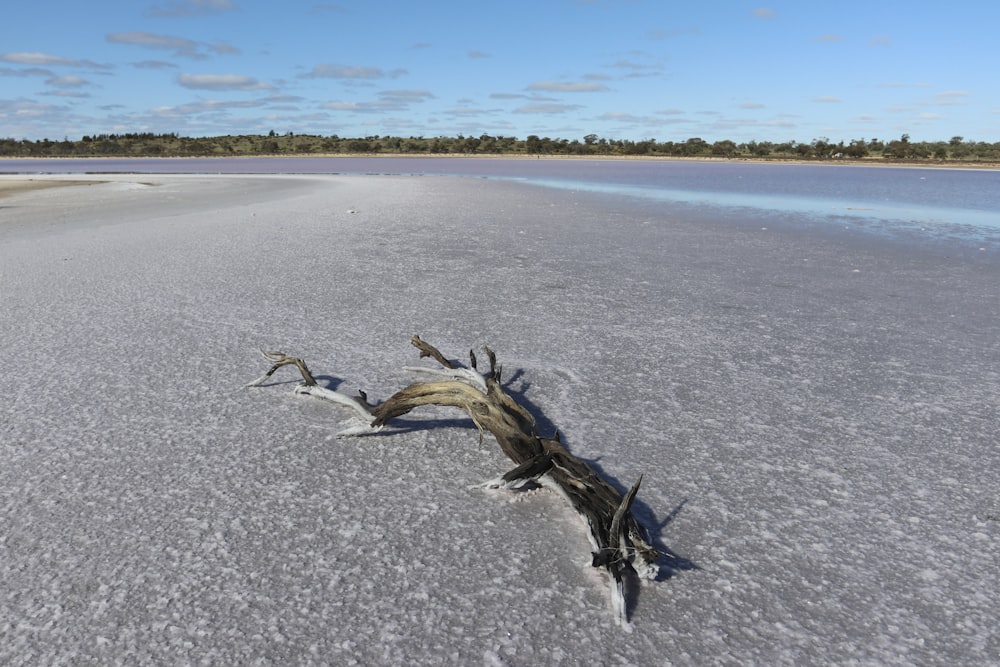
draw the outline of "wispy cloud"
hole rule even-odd
[[[928,101],[923,103],[926,105],[943,106],[957,106],[966,104],[970,94],[966,91],[956,90],[950,90],[944,91],[935,95]]]
[[[199,100],[199,101],[181,105],[156,107],[150,111],[157,117],[178,118],[187,118],[203,114],[224,112],[230,109],[258,108],[266,105],[266,101],[262,100]]]
[[[642,63],[627,59],[619,59],[607,67],[614,69],[624,70],[626,78],[634,78],[654,76],[662,74],[664,68],[659,64],[654,64]]]
[[[543,81],[538,81],[528,85],[527,90],[535,91],[554,92],[568,93],[583,92],[599,92],[608,90],[607,86],[596,82],[565,82]]]
[[[524,114],[559,114],[583,108],[579,105],[552,103],[535,103],[533,104],[527,104],[513,110],[513,113]]]
[[[133,67],[140,69],[160,69],[177,68],[178,65],[166,61],[154,60],[147,60],[138,62],[132,64]]]
[[[342,111],[365,114],[382,113],[408,110],[412,104],[420,103],[435,97],[429,90],[409,89],[407,90],[389,90],[378,92],[376,100],[358,101],[335,101],[322,104],[322,108],[335,111]]]
[[[82,59],[75,59],[39,52],[12,52],[0,54],[0,61],[22,65],[35,65],[51,67],[68,67],[102,69],[110,69],[110,65],[103,65],[90,60]]]
[[[465,118],[472,118],[498,114],[503,112],[503,110],[498,108],[485,109],[477,107],[458,107],[447,110],[445,113],[450,116]]]
[[[655,41],[662,41],[684,36],[688,36],[701,34],[701,30],[696,27],[687,27],[689,28],[671,29],[656,29],[648,30],[645,34],[646,38]]]
[[[181,37],[138,31],[131,32],[111,33],[106,36],[106,41],[113,44],[133,46],[149,49],[171,51],[177,56],[195,59],[205,59],[209,57],[207,52],[218,54],[227,54],[240,52],[236,48],[224,43],[210,44]]]
[[[332,13],[347,13],[348,10],[342,6],[335,3],[320,3],[313,6],[310,11],[315,14]]]
[[[613,111],[603,113],[596,118],[600,121],[611,122],[621,125],[633,126],[656,127],[684,122],[682,119],[666,119],[654,116],[644,116],[638,115],[628,112]]]
[[[822,34],[815,40],[820,43],[837,43],[845,41],[845,39],[843,36],[835,34]]]
[[[835,96],[821,96],[815,97],[812,101],[819,103],[832,103],[834,104],[843,102],[842,100]]]
[[[146,14],[155,17],[167,18],[184,17],[198,15],[214,14],[237,9],[236,4],[230,0],[176,0],[160,5],[155,5],[148,9]]]
[[[82,77],[69,75],[70,76],[59,76],[48,79],[45,83],[49,85],[61,88],[76,88],[88,85],[91,83]]]
[[[386,71],[378,67],[366,66],[357,66],[334,64],[321,64],[315,66],[310,72],[302,76],[306,78],[356,79],[370,79],[397,78],[408,73],[403,69],[397,69]]]
[[[184,73],[177,76],[177,83],[185,88],[203,90],[226,91],[246,91],[272,89],[272,85],[261,82],[255,78],[234,74],[190,74]]]
[[[0,67],[0,76],[15,76],[19,77],[38,76],[51,77],[56,75],[51,69],[35,67],[19,69],[4,67]]]
[[[474,59],[491,58],[493,55],[482,51],[475,50],[467,52],[468,58]]]
[[[422,102],[435,97],[430,91],[419,89],[405,89],[401,90],[391,90],[381,91],[377,96],[387,99],[391,99],[401,101],[405,101],[409,103],[416,102]]]
[[[756,8],[752,11],[752,15],[756,18],[765,19],[771,19],[776,18],[776,13],[774,9],[765,7]]]
[[[237,47],[224,42],[217,42],[209,46],[210,50],[219,55],[237,55],[241,53],[241,50]]]
[[[76,89],[55,89],[57,90],[52,90],[41,93],[42,95],[69,98],[89,98],[91,97],[90,93],[81,91]]]
[[[766,120],[761,120],[720,116],[713,119],[703,127],[706,129],[727,132],[743,130],[752,130],[760,128],[768,128],[791,129],[797,127],[797,123],[789,117],[776,117]]]

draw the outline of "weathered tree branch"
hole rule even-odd
[[[515,468],[479,486],[495,488],[515,488],[533,480],[563,496],[587,522],[593,550],[592,565],[602,569],[609,577],[615,622],[630,631],[622,577],[630,571],[645,579],[654,579],[658,573],[657,560],[661,554],[650,545],[646,532],[630,511],[639,488],[642,477],[624,496],[604,480],[585,462],[571,454],[562,443],[557,432],[552,438],[539,436],[531,415],[504,391],[500,381],[501,371],[492,349],[483,347],[491,366],[488,373],[478,373],[476,354],[470,351],[470,368],[447,359],[436,348],[414,335],[410,342],[420,351],[420,358],[431,357],[443,368],[415,367],[407,370],[433,375],[442,379],[410,384],[379,405],[369,404],[365,395],[354,397],[319,386],[303,360],[276,352],[261,352],[273,365],[266,374],[247,386],[259,386],[281,367],[294,364],[304,381],[295,391],[339,403],[351,408],[364,423],[340,432],[339,435],[355,435],[379,430],[391,420],[424,405],[455,407],[467,412],[480,431],[480,440],[486,430],[493,435],[505,455],[515,463]]]

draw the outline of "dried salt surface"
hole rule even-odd
[[[858,243],[723,221],[699,221],[630,207],[627,199],[470,179],[396,177],[100,176],[109,183],[12,195],[0,206],[0,344],[5,352],[0,426],[0,664],[83,664],[986,664],[1000,657],[998,565],[1000,458],[996,444],[1000,387],[998,266],[883,244]],[[696,566],[639,591],[630,636],[611,626],[605,584],[589,566],[584,527],[550,492],[491,493],[465,488],[510,467],[489,438],[480,448],[474,426],[459,413],[430,409],[375,437],[334,440],[345,411],[290,394],[295,376],[278,374],[269,388],[239,389],[264,370],[257,346],[304,356],[322,382],[384,398],[408,380],[398,369],[414,363],[413,332],[455,356],[489,342],[543,427],[559,427],[569,447],[623,488],[645,472],[636,510],[665,545]]]

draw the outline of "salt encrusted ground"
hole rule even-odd
[[[100,176],[109,183],[17,194],[0,201],[0,543],[0,663],[7,664],[712,664],[990,664],[1000,657],[998,569],[1000,360],[1000,271],[994,263],[874,242],[851,242],[728,220],[698,220],[615,197],[472,179],[397,177],[156,177]],[[325,381],[383,398],[408,380],[399,368],[414,363],[413,332],[455,356],[488,342],[545,428],[558,427],[573,452],[593,462],[622,488],[645,472],[637,511],[691,567],[639,592],[631,636],[612,627],[604,583],[591,571],[583,526],[559,499],[544,491],[510,496],[465,488],[510,467],[489,438],[480,448],[473,424],[458,413],[433,410],[407,418],[400,431],[354,440],[331,439],[345,412],[292,395],[292,372],[263,389],[239,389],[266,369],[257,346],[302,355]]]

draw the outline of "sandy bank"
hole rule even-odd
[[[38,178],[8,177],[0,176],[0,199],[23,193],[38,190],[53,188],[93,185],[104,181],[98,179],[90,180],[49,178]]]

